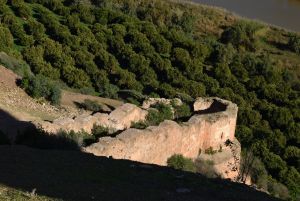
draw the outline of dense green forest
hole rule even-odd
[[[225,12],[207,7],[168,1],[132,0],[125,1],[107,0],[0,0],[0,50],[29,64],[32,74],[39,76],[32,78],[29,72],[22,73],[26,78],[22,85],[27,88],[33,85],[39,87],[41,82],[45,81],[38,94],[31,89],[26,89],[36,96],[44,96],[55,103],[59,97],[55,82],[64,83],[69,87],[88,93],[106,97],[117,98],[120,90],[128,90],[155,97],[179,97],[186,101],[199,96],[216,96],[230,100],[238,104],[239,108],[237,136],[245,150],[250,150],[261,159],[268,173],[267,178],[260,177],[256,179],[257,184],[267,188],[268,182],[276,180],[287,187],[292,198],[296,200],[300,193],[300,82],[300,36],[253,22],[238,19]],[[8,62],[1,59],[2,63],[9,67]],[[53,90],[48,87],[53,86]]]

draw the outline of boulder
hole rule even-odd
[[[208,110],[206,109],[210,108],[214,101],[212,98],[205,98],[199,97],[199,99],[198,97],[194,103],[193,108],[194,106],[194,111]]]
[[[117,130],[123,130],[131,127],[132,122],[135,122],[144,121],[148,113],[147,111],[142,109],[137,106],[132,104],[127,103],[117,108],[109,114],[109,119],[111,127],[115,128]]]

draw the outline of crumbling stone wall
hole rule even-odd
[[[199,156],[199,154],[207,149],[217,150],[224,149],[226,140],[235,141],[235,132],[237,115],[238,109],[237,105],[231,102],[217,98],[198,98],[195,103],[194,107],[195,113],[188,121],[180,124],[174,121],[167,120],[163,122],[158,126],[149,127],[143,130],[131,128],[126,130],[114,138],[108,137],[100,138],[99,142],[85,148],[85,151],[98,156],[111,156],[118,159],[126,159],[138,161],[146,163],[151,163],[161,165],[166,165],[167,159],[174,154],[182,154],[183,156],[195,159]],[[232,160],[227,158],[223,163],[219,162],[219,166],[223,168],[226,162]],[[220,174],[227,178],[232,176],[229,174]],[[220,170],[221,171],[230,171],[229,166],[228,169]],[[213,112],[209,111],[213,108]]]
[[[130,127],[132,122],[144,121],[148,112],[132,104],[127,103],[117,108],[109,114],[101,113],[96,113],[92,115],[87,114],[83,115],[73,118],[63,118],[57,119],[52,122],[36,122],[37,127],[41,127],[44,130],[50,133],[56,133],[61,130],[68,131],[73,131],[77,132],[84,131],[90,134],[94,125],[97,125],[109,128],[112,132],[127,129]]]
[[[151,99],[144,103],[144,109],[128,103],[121,106],[109,114],[97,113],[93,115],[80,116],[73,119],[57,119],[53,123],[45,122],[41,127],[50,132],[55,132],[61,129],[79,131],[83,130],[90,132],[94,124],[101,125],[115,131],[120,130],[125,130],[115,137],[106,137],[100,138],[98,143],[93,144],[85,148],[84,151],[100,156],[112,157],[118,159],[125,159],[161,165],[166,165],[167,159],[175,154],[182,154],[183,156],[195,159],[199,157],[206,158],[215,162],[215,170],[222,176],[226,178],[232,178],[236,177],[237,172],[233,170],[232,162],[234,158],[230,151],[225,145],[226,140],[235,141],[235,132],[238,108],[236,104],[219,98],[197,98],[194,104],[194,113],[190,119],[186,122],[178,123],[174,121],[166,120],[157,126],[151,126],[145,129],[138,129],[130,128],[132,122],[136,122],[145,120],[147,113],[147,108],[152,104],[160,102],[170,104],[170,100],[164,99]],[[210,157],[203,155],[207,149],[218,150],[222,150],[223,153],[218,152],[217,157]]]

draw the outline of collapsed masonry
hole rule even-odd
[[[114,130],[125,130],[115,137],[106,137],[100,138],[98,142],[85,148],[84,151],[99,156],[111,156],[117,159],[125,159],[161,165],[166,165],[167,159],[175,154],[181,154],[186,157],[194,159],[200,158],[200,159],[213,161],[215,170],[221,177],[226,178],[235,179],[238,175],[240,152],[240,146],[238,142],[235,138],[235,132],[238,108],[236,104],[219,98],[197,98],[194,104],[194,114],[187,122],[179,123],[170,120],[166,120],[157,126],[151,126],[145,129],[140,129],[130,128],[131,123],[141,121],[145,119],[149,105],[162,101],[168,104],[169,101],[165,99],[152,99],[143,104],[145,109],[143,109],[131,104],[124,104],[109,114],[95,113],[97,114],[71,119],[58,120],[51,123],[48,122],[41,126],[48,131],[53,132],[59,129],[72,130],[84,130],[88,132],[91,130],[94,124],[105,126]],[[229,146],[225,145],[228,140],[234,143]],[[205,150],[213,150],[214,154],[209,153]],[[177,104],[181,104],[179,100]]]

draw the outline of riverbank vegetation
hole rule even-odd
[[[63,82],[72,88],[96,92],[101,96],[118,98],[118,91],[129,89],[152,97],[181,98],[194,98],[198,96],[217,96],[238,103],[239,109],[237,136],[244,148],[250,148],[262,161],[270,176],[288,187],[290,195],[293,199],[299,198],[300,188],[299,159],[300,131],[300,75],[299,36],[281,30],[256,23],[238,19],[224,11],[201,6],[166,1],[134,0],[125,1],[111,0],[81,0],[77,1],[61,0],[0,0],[0,50],[27,63],[38,81],[42,75],[52,82]],[[59,92],[42,92],[39,96],[45,94],[46,98],[52,100],[52,95]]]

